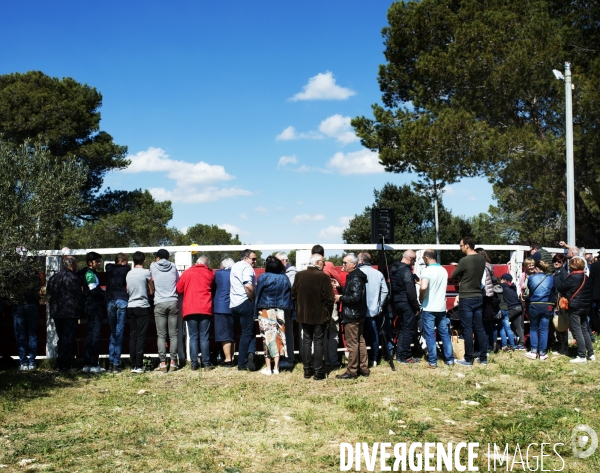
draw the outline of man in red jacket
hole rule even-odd
[[[178,293],[183,294],[182,314],[186,323],[189,336],[189,354],[191,361],[191,369],[195,371],[199,368],[198,357],[198,342],[200,342],[202,366],[207,369],[211,369],[215,367],[211,362],[209,347],[209,333],[213,315],[213,301],[212,296],[214,288],[214,274],[208,265],[210,260],[205,256],[199,256],[195,265],[184,271],[179,280],[176,287]]]

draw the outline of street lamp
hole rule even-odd
[[[574,87],[571,81],[571,72],[570,68],[571,64],[565,61],[565,72],[564,77],[561,72],[555,69],[553,72],[556,78],[565,82],[566,134],[566,165],[567,195],[567,243],[572,246],[576,246],[575,237],[575,213],[574,190],[574,173],[573,150],[573,129],[572,106],[572,90]]]

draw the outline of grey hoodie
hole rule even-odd
[[[179,279],[179,274],[174,264],[165,259],[160,259],[160,260],[151,264],[150,269],[155,288],[154,303],[157,304],[167,302],[174,302],[178,301],[178,296],[176,290],[176,285]]]

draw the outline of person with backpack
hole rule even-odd
[[[573,336],[577,342],[577,357],[571,360],[572,363],[587,363],[587,360],[594,361],[595,357],[591,338],[587,329],[587,316],[591,306],[592,300],[593,288],[591,280],[585,275],[584,271],[586,263],[581,257],[573,257],[569,262],[570,273],[559,286],[558,290],[567,302],[568,306],[563,302],[562,307],[568,309],[570,328]]]
[[[527,258],[524,263],[527,269],[528,275],[527,287],[528,289],[528,312],[530,323],[530,336],[531,350],[524,355],[533,360],[537,359],[539,354],[539,361],[547,361],[548,328],[551,320],[554,314],[554,308],[556,300],[556,295],[554,285],[554,277],[549,273],[550,267],[543,261],[537,261],[532,258]]]

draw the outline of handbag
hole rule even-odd
[[[557,307],[555,310],[553,320],[553,324],[557,332],[564,332],[568,329],[569,325],[569,317],[567,311]]]
[[[453,349],[455,359],[464,359],[465,351],[464,340],[460,338],[458,332],[455,330],[453,330],[451,336],[451,341]]]
[[[582,288],[584,285],[586,281],[586,275],[584,274],[583,282],[576,292],[569,298],[563,297],[565,296],[560,296],[558,303],[559,307],[564,310],[567,311],[569,307],[569,303],[577,294]]]

